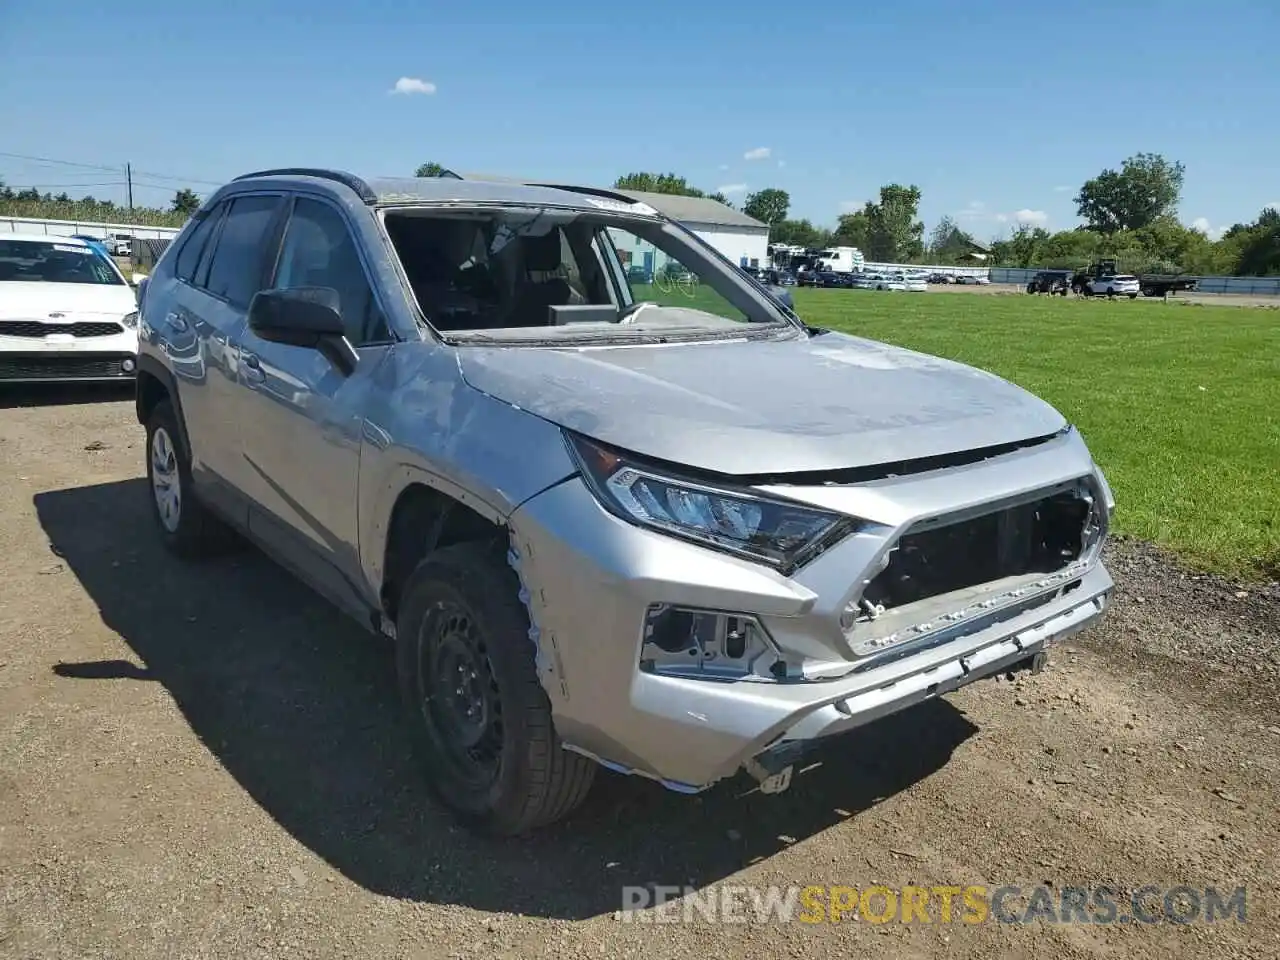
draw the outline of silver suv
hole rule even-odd
[[[472,826],[507,835],[560,819],[584,799],[597,764],[692,794],[745,769],[768,792],[788,787],[796,761],[814,744],[983,677],[1041,667],[1048,645],[1091,624],[1104,610],[1113,584],[1099,559],[1114,501],[1082,438],[1055,409],[1002,379],[970,367],[811,326],[686,228],[623,193],[554,185],[439,178],[366,181],[342,172],[291,169],[248,174],[215,191],[164,254],[142,292],[136,414],[147,430],[149,488],[161,537],[182,556],[203,553],[247,537],[371,631],[394,638],[408,724],[439,799]]]

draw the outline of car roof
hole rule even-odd
[[[66,245],[89,246],[84,240],[73,236],[68,236],[17,232],[19,233],[0,233],[0,240],[12,240],[23,242],[57,243]]]
[[[455,202],[472,203],[505,203],[539,206],[566,206],[586,211],[604,209],[624,210],[641,215],[656,216],[658,212],[644,202],[615,191],[592,188],[538,184],[492,178],[446,176],[432,177],[384,177],[362,178],[346,172],[301,168],[289,168],[242,175],[232,182],[242,185],[263,182],[285,181],[298,184],[333,186],[340,183],[353,190],[366,204],[384,206]]]

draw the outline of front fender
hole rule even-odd
[[[389,526],[395,504],[406,489],[418,483],[453,498],[493,522],[501,524],[525,501],[577,472],[577,468],[565,447],[559,427],[519,408],[473,389],[461,377],[453,348],[433,343],[398,344],[379,370],[371,395],[376,399],[365,420],[361,447],[359,492],[361,565],[373,597],[378,595],[382,583]]]

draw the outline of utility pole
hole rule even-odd
[[[133,211],[133,200],[132,185],[131,164],[126,162],[127,197],[127,204],[130,211]]]

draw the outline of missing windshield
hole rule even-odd
[[[451,340],[538,339],[703,337],[721,331],[740,336],[745,324],[791,325],[787,317],[729,269],[702,242],[653,219],[567,209],[518,207],[464,210],[428,207],[387,211],[384,223],[418,307],[434,328]]]

